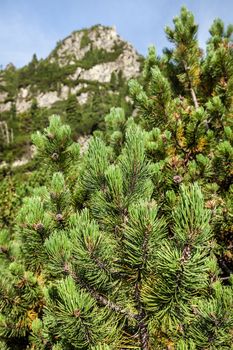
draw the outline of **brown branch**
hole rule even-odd
[[[184,67],[185,71],[186,74],[188,79],[189,87],[191,93],[192,99],[196,110],[197,108],[198,110],[199,106],[197,99],[196,94],[192,85],[192,84],[189,74],[189,69],[186,63],[187,62],[183,62]]]
[[[195,109],[198,109],[199,107],[199,106],[195,92],[193,88],[191,87],[190,86],[190,90],[192,98],[194,103]],[[190,84],[191,86],[191,81]]]
[[[138,277],[137,281],[135,285],[135,298],[136,300],[138,313],[139,313],[137,318],[138,322],[139,332],[140,339],[142,350],[149,350],[149,336],[146,323],[145,324],[145,319],[146,315],[145,311],[141,302],[140,293],[140,282],[141,278],[140,271],[138,271]]]
[[[123,308],[110,300],[106,297],[98,293],[95,289],[91,287],[82,279],[74,272],[70,270],[70,269],[66,264],[64,267],[64,272],[68,274],[84,289],[89,292],[92,297],[101,305],[107,307],[113,311],[121,314],[131,319],[138,319],[138,315],[133,313],[128,310]]]

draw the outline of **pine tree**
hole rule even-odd
[[[38,156],[47,166],[47,170],[51,175],[55,171],[60,171],[53,175],[53,181],[50,188],[51,192],[44,188],[36,190],[31,198],[25,199],[25,205],[19,215],[19,225],[12,239],[6,230],[1,232],[0,241],[1,252],[0,256],[2,269],[0,278],[1,290],[0,323],[0,339],[11,349],[26,349],[32,325],[32,321],[40,317],[44,304],[44,296],[43,289],[46,279],[43,272],[43,264],[46,258],[43,249],[43,243],[50,233],[55,229],[62,230],[66,217],[70,207],[68,187],[65,184],[64,176],[69,171],[69,176],[70,180],[72,175],[73,162],[78,159],[79,151],[79,146],[72,141],[70,128],[66,125],[62,125],[59,116],[53,116],[50,122],[50,126],[45,130],[43,135],[39,132],[33,136],[34,141],[38,149]],[[50,204],[50,212],[46,214],[45,210]]]
[[[30,198],[26,198],[18,216],[17,236],[11,241],[5,230],[0,235],[0,257],[3,268],[0,277],[1,288],[0,317],[0,341],[3,348],[43,350],[109,350],[133,348],[139,350],[204,350],[231,349],[233,341],[232,255],[232,155],[233,139],[231,126],[232,102],[231,94],[232,80],[231,63],[232,55],[231,26],[225,31],[222,22],[217,19],[211,28],[206,56],[202,55],[197,42],[197,26],[191,13],[182,7],[180,16],[174,19],[174,28],[166,28],[166,34],[175,47],[166,51],[161,58],[157,57],[155,49],[150,48],[141,78],[128,83],[138,111],[136,118],[126,118],[123,110],[115,108],[105,118],[106,131],[93,136],[86,153],[80,157],[78,145],[72,141],[70,127],[62,124],[59,117],[53,116],[47,129],[33,136],[40,162],[46,165],[51,179],[49,185],[36,189]]]
[[[93,139],[85,159],[78,183],[83,194],[85,190],[86,208],[75,214],[71,214],[60,235],[56,230],[46,239],[44,245],[47,264],[43,266],[52,282],[45,292],[46,306],[43,321],[35,320],[32,325],[33,331],[33,344],[40,350],[53,345],[66,349],[91,349],[98,344],[114,349],[128,346],[143,349],[163,349],[169,346],[179,349],[188,349],[193,343],[193,349],[220,349],[224,346],[229,347],[231,343],[232,314],[230,310],[232,305],[231,288],[222,286],[213,249],[211,226],[211,210],[205,208],[205,201],[198,185],[182,186],[180,193],[176,198],[178,203],[171,213],[164,215],[153,197],[153,166],[146,158],[146,133],[134,125],[129,125],[126,134],[126,142],[120,155],[112,164],[106,148],[101,140]]]
[[[216,20],[210,29],[211,37],[208,42],[206,56],[202,57],[196,40],[197,28],[192,14],[183,7],[180,17],[174,18],[174,29],[166,28],[166,32],[169,39],[176,48],[165,51],[165,55],[160,59],[156,55],[155,50],[150,49],[141,81],[130,81],[130,90],[139,110],[140,123],[149,131],[148,153],[155,164],[154,184],[159,188],[161,201],[166,200],[164,194],[166,190],[177,191],[181,183],[187,183],[197,181],[201,184],[206,195],[206,205],[213,209],[214,215],[216,237],[221,246],[219,253],[224,269],[224,274],[228,268],[227,275],[233,269],[232,260],[232,247],[229,238],[232,234],[232,206],[230,202],[232,198],[232,167],[233,161],[232,154],[232,107],[232,63],[233,56],[232,45],[232,26],[229,26],[225,33],[223,24],[220,20]]]
[[[70,93],[66,101],[66,109],[65,107],[66,113],[66,120],[68,124],[72,126],[76,134],[79,134],[82,128],[80,124],[82,121],[82,115],[80,109],[79,103],[78,103],[76,95]]]

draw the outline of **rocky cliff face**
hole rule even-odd
[[[140,57],[133,47],[119,36],[114,27],[106,27],[99,25],[91,28],[75,32],[60,42],[47,59],[37,62],[31,62],[27,67],[20,70],[16,70],[11,66],[6,69],[13,72],[18,76],[13,90],[12,83],[3,78],[8,75],[3,71],[0,76],[0,113],[10,111],[14,103],[17,113],[22,113],[30,109],[32,103],[32,99],[36,100],[39,107],[51,107],[54,103],[67,99],[69,94],[75,94],[78,102],[81,104],[86,104],[91,93],[91,86],[96,82],[105,84],[110,82],[114,75],[118,77],[119,73],[123,78],[128,79],[138,75],[140,70]],[[41,88],[43,81],[37,77],[33,82],[33,77],[40,74],[41,65],[44,68],[46,76],[46,68],[49,75],[52,68],[60,72],[57,77],[52,76],[53,84],[49,84],[45,88]],[[30,81],[30,68],[35,67],[31,74],[32,81]],[[28,79],[24,78],[28,73]]]
[[[75,63],[75,60],[79,60],[83,59],[86,53],[90,51],[91,47],[95,49],[103,49],[107,52],[112,52],[116,44],[122,43],[127,44],[125,41],[123,41],[117,33],[115,27],[106,27],[99,25],[91,27],[92,28],[74,32],[69,36],[62,41],[51,55],[51,62],[57,54],[60,65],[64,65],[70,63]]]

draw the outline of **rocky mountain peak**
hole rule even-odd
[[[117,33],[115,27],[108,27],[100,25],[96,25],[88,29],[79,30],[74,32],[63,40],[59,42],[56,48],[53,52],[51,56],[51,61],[55,61],[56,57],[61,65],[69,63],[74,64],[76,60],[82,60],[87,52],[94,49],[100,50],[104,50],[107,52],[113,52],[115,47],[120,44],[124,42],[125,46],[127,43],[123,41]]]
[[[9,85],[4,79],[4,71],[0,83],[0,112],[10,111],[12,104],[16,104],[16,111],[21,114],[31,108],[33,98],[40,108],[49,108],[56,102],[67,99],[69,94],[75,94],[79,103],[86,103],[91,92],[86,88],[95,82],[104,83],[110,83],[113,74],[117,75],[121,74],[123,78],[128,79],[139,74],[141,58],[132,45],[125,41],[118,35],[115,27],[108,27],[100,25],[96,25],[90,28],[76,31],[58,43],[56,47],[46,59],[36,62],[33,60],[26,66],[16,71],[15,85],[13,92],[12,85],[12,80]],[[10,75],[5,70],[6,76]]]

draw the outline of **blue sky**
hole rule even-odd
[[[199,27],[199,38],[201,47],[203,47],[208,36],[208,30],[214,18],[219,17],[223,19],[226,24],[233,23],[233,0],[155,0],[0,0],[0,63],[4,66],[11,61],[19,68],[30,61],[34,52],[40,58],[45,58],[54,47],[57,41],[64,38],[73,31],[96,24],[115,25],[119,34],[125,39],[133,44],[140,53],[145,55],[150,44],[154,44],[160,54],[163,47],[169,45],[164,34],[164,26],[172,24],[172,18],[178,14],[181,6],[186,5],[194,14]]]

